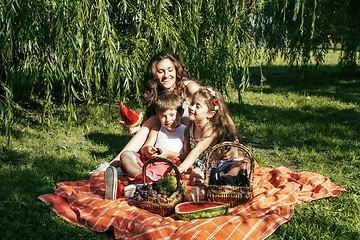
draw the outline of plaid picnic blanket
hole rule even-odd
[[[76,213],[78,222],[97,232],[113,230],[116,239],[235,239],[264,239],[271,235],[280,225],[290,220],[293,214],[295,203],[309,202],[321,198],[331,198],[346,190],[331,182],[327,177],[311,172],[294,173],[285,167],[271,168],[255,166],[254,175],[254,190],[253,197],[248,203],[229,209],[227,215],[220,217],[188,221],[176,220],[172,217],[163,217],[137,207],[131,198],[123,198],[115,200],[104,200],[105,187],[104,182],[104,172],[95,173],[87,180],[72,182],[61,182],[57,184],[55,195],[67,201],[68,206]]]

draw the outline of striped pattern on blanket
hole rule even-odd
[[[72,209],[78,213],[79,221],[94,231],[101,232],[113,229],[116,239],[222,239],[265,239],[270,235],[282,224],[290,220],[294,211],[294,203],[308,202],[322,198],[330,198],[339,195],[344,189],[331,182],[328,178],[315,173],[307,172],[294,173],[285,167],[271,168],[255,166],[254,175],[254,190],[253,197],[248,203],[229,209],[228,214],[221,217],[188,221],[176,220],[171,217],[163,217],[138,208],[133,200],[124,198],[116,200],[103,200],[105,187],[104,182],[104,172],[93,173],[89,180],[58,183],[55,194],[66,199]]]

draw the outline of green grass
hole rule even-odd
[[[328,49],[328,51],[325,57],[323,65],[333,65],[331,66],[337,65],[341,56],[341,51],[334,47],[333,49]],[[280,54],[278,54],[278,55],[271,63],[271,65],[276,66],[285,66],[289,65],[280,57]],[[312,65],[316,65],[316,63],[315,59],[312,54],[311,56],[310,63]],[[360,63],[360,59],[358,56],[357,62],[358,66]],[[263,60],[264,62],[266,61],[264,60]],[[359,57],[359,52],[358,55]]]
[[[360,233],[360,106],[360,73],[341,73],[334,65],[321,66],[317,71],[309,67],[306,72],[284,65],[263,66],[263,71],[267,80],[262,88],[256,80],[259,73],[257,68],[252,69],[253,84],[249,91],[242,94],[243,103],[237,103],[235,98],[229,105],[231,114],[241,136],[241,141],[251,148],[258,163],[262,166],[275,167],[284,165],[296,172],[305,170],[318,173],[328,177],[334,182],[350,191],[330,200],[324,199],[295,206],[294,216],[289,222],[279,227],[268,239],[359,239]],[[79,120],[69,128],[67,124],[67,112],[63,109],[56,109],[51,127],[41,126],[41,109],[35,104],[22,103],[17,106],[13,123],[11,148],[0,150],[0,170],[0,232],[3,239],[112,239],[113,235],[99,233],[67,223],[36,198],[40,195],[50,192],[57,182],[82,180],[90,178],[88,172],[101,162],[111,160],[129,140],[130,136],[124,133],[118,123],[119,119],[118,106],[114,106],[109,110],[106,105],[90,106],[80,106],[77,113]],[[3,128],[1,128],[0,142],[3,146],[6,142]]]

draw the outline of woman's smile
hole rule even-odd
[[[176,69],[174,64],[171,60],[167,59],[164,59],[157,64],[157,72],[155,73],[155,77],[158,79],[159,83],[162,88],[167,89],[173,90],[175,89],[176,79]]]

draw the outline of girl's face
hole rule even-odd
[[[204,97],[200,95],[194,95],[192,102],[189,107],[189,120],[197,122],[206,121],[210,119],[214,116],[215,112],[210,110],[207,105]]]
[[[175,66],[172,61],[168,59],[164,59],[159,62],[156,67],[157,71],[155,72],[155,76],[158,80],[158,82],[163,89],[172,91],[175,89],[176,79],[176,70]]]

